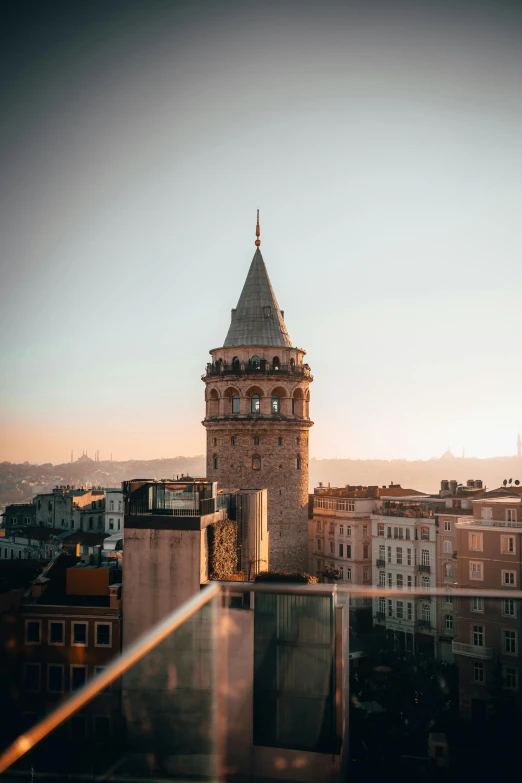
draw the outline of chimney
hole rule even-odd
[[[109,590],[110,608],[116,609],[120,609],[121,599],[121,583],[117,583],[109,586]]]

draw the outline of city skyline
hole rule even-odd
[[[513,356],[520,329],[517,204],[522,193],[520,64],[522,17],[517,4],[441,4],[436,8],[376,5],[380,13],[367,13],[362,3],[301,4],[297,17],[285,1],[260,11],[253,3],[206,5],[114,2],[110,15],[100,4],[69,9],[66,3],[25,14],[10,9],[10,44],[3,51],[9,77],[0,97],[6,122],[2,130],[3,204],[0,236],[4,295],[0,312],[0,460],[62,463],[83,450],[120,460],[205,453],[203,375],[210,347],[222,344],[254,251],[255,209],[261,209],[263,255],[292,339],[304,347],[313,370],[311,458],[428,459],[446,451],[480,457],[513,454],[522,422],[517,386],[522,374]]]

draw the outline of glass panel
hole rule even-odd
[[[17,761],[11,769],[15,780],[17,770],[28,781],[32,771],[35,779],[124,780],[182,779],[213,781],[219,779],[218,671],[220,656],[219,620],[221,596],[217,595],[101,693],[95,697]],[[3,731],[0,740],[3,749],[23,731],[34,725],[38,717],[50,711],[63,696],[54,695],[63,690],[67,693],[99,675],[100,669],[89,664],[63,667],[53,664],[48,667],[43,662],[40,677],[38,668],[33,665],[26,676],[31,690],[32,715],[21,715],[27,701],[25,696],[9,709],[11,728]]]

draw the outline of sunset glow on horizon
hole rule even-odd
[[[9,43],[2,53],[7,77],[0,93],[2,165],[0,355],[0,460],[61,463],[98,449],[102,460],[148,459],[205,453],[203,374],[211,348],[222,345],[254,253],[256,210],[261,209],[261,250],[294,347],[305,347],[312,372],[310,458],[429,459],[445,452],[479,458],[514,454],[522,420],[517,342],[521,332],[519,223],[522,192],[522,6],[509,2],[419,3],[311,2],[281,2],[169,3],[114,0],[111,4],[31,3],[8,12]]]

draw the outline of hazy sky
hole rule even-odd
[[[102,458],[146,458],[203,453],[204,371],[209,349],[222,344],[254,251],[255,210],[261,208],[262,251],[294,345],[305,348],[315,379],[311,389],[312,457],[425,458],[451,450],[477,456],[514,453],[517,430],[522,429],[520,339],[521,335],[522,75],[522,4],[505,2],[404,2],[275,0],[226,2],[14,0],[3,5],[0,101],[0,262],[0,459],[60,462],[98,448]]]

